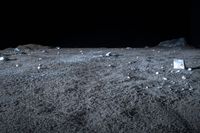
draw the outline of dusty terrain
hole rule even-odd
[[[109,49],[105,48],[79,49],[75,49],[63,48],[59,49],[30,45],[18,47],[20,51],[17,51],[12,48],[5,49],[0,51],[0,56],[4,56],[8,60],[0,61],[0,133],[25,133],[29,132],[42,133],[53,133],[62,132],[71,133],[75,132],[98,133],[107,133],[111,132],[116,133],[177,133],[200,133],[200,49],[184,48],[169,49],[161,48],[127,48]],[[183,59],[185,60],[186,67],[191,67],[193,71],[183,70],[178,71],[173,69],[172,63],[174,58]],[[106,56],[107,52],[111,52],[110,56]],[[186,79],[182,78],[184,75]]]

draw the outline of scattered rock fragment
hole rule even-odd
[[[37,68],[39,71],[41,68],[41,64],[39,64]]]
[[[2,56],[1,58],[0,56],[0,61],[4,61],[5,59],[6,58]]]
[[[131,49],[131,47],[126,47],[127,50]]]
[[[16,52],[20,52],[20,49],[19,48],[15,48],[14,51]]]
[[[42,50],[42,53],[46,53],[47,51],[46,50]]]
[[[156,72],[156,75],[160,74],[158,73],[160,72]]]
[[[9,58],[5,57],[6,56],[1,56],[0,59],[0,61],[9,61]]]
[[[175,73],[179,73],[180,71],[181,70],[177,70],[176,72],[175,70]]]
[[[184,80],[186,79],[186,76],[184,76],[180,77]]]
[[[186,40],[183,38],[177,38],[179,39],[174,39],[161,42],[159,44],[160,47],[174,48],[175,47],[185,47],[187,44]]]
[[[129,76],[127,76],[127,79],[130,80],[132,78]]]
[[[166,81],[168,79],[166,77],[162,77],[164,78],[162,79]]]
[[[111,56],[111,52],[108,52],[108,54],[107,52],[105,56],[107,57]]]
[[[61,49],[59,48],[61,47],[56,47],[57,50]]]
[[[114,65],[110,64],[107,66],[112,67],[116,67]]]
[[[128,64],[132,64],[131,60],[130,62],[129,60]]]

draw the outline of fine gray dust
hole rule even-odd
[[[42,133],[73,133],[77,132],[82,133],[166,133],[196,133],[200,132],[200,55],[200,50],[191,48],[182,48],[170,49],[154,47],[155,48],[114,48],[110,49],[106,48],[53,48],[31,45],[27,45],[18,47],[18,52],[11,48],[0,51],[0,55],[5,57],[9,60],[0,61],[0,133],[25,133],[29,132]],[[186,68],[193,68],[192,71],[184,70],[177,71],[173,69],[173,59],[184,59]],[[109,52],[111,52],[110,56],[105,55]],[[183,75],[187,79],[182,79]]]

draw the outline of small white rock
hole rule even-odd
[[[177,70],[176,73],[179,73],[180,71],[181,70]]]
[[[165,68],[163,67],[162,65],[161,69]]]
[[[111,52],[108,52],[108,54],[107,52],[105,56],[108,56],[106,57],[111,56]]]
[[[150,87],[147,86],[144,88],[148,89]]]
[[[20,52],[20,49],[19,48],[15,48],[14,51],[16,52]]]
[[[61,47],[57,47],[55,48],[59,50],[60,48]]]
[[[2,56],[1,58],[0,56],[0,61],[4,61],[5,59],[6,58]]]
[[[37,59],[40,60],[42,60],[42,58]]]
[[[184,76],[180,77],[184,80],[187,78]]]
[[[129,76],[127,76],[127,79],[130,80],[132,78]]]
[[[192,68],[188,68],[188,71],[192,71]]]
[[[19,67],[19,64],[14,65],[17,67]]]
[[[137,55],[136,59],[140,58],[138,57]]]
[[[128,64],[132,64],[132,62],[128,62]]]
[[[41,68],[41,64],[39,64],[37,68],[39,71]]]
[[[115,66],[111,64],[107,65],[110,67],[114,67]]]
[[[82,50],[78,51],[83,55],[84,54]]]
[[[156,72],[156,75],[160,74],[158,73],[160,72]]]
[[[46,50],[42,50],[42,53],[46,53]]]
[[[192,88],[191,86],[189,89],[190,91],[194,89]]]
[[[167,80],[167,78],[165,77],[163,77],[163,80]]]

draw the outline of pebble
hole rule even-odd
[[[167,80],[167,78],[163,77],[163,80]]]
[[[42,53],[46,53],[46,50],[42,50]]]
[[[189,89],[190,91],[194,89],[192,88],[191,86]]]
[[[42,58],[37,59],[40,60],[42,60]]]
[[[57,47],[55,48],[59,50],[60,48],[61,47]]]
[[[83,55],[83,51],[82,50],[78,51]]]
[[[39,71],[41,68],[41,64],[39,64],[37,68]]]
[[[156,72],[156,75],[160,74],[158,73],[160,72]]]
[[[127,76],[127,79],[130,80],[132,78],[129,76]]]
[[[148,89],[150,87],[147,86],[144,88]]]
[[[173,84],[175,84],[175,82],[173,81],[170,82]]]
[[[184,76],[180,77],[184,80],[187,78]]]
[[[114,67],[115,66],[111,64],[107,65],[110,67]]]
[[[126,47],[127,50],[132,48],[130,47]]]
[[[106,57],[111,56],[111,52],[108,52],[108,54],[107,52],[105,56],[108,56]]]
[[[14,65],[17,67],[19,67],[19,64]]]
[[[4,61],[5,59],[6,58],[2,56],[1,58],[0,56],[0,61]]]
[[[132,64],[132,62],[128,62],[128,64]]]
[[[192,68],[188,68],[188,71],[192,71]]]
[[[14,51],[16,52],[20,52],[20,49],[19,48],[15,48]]]

